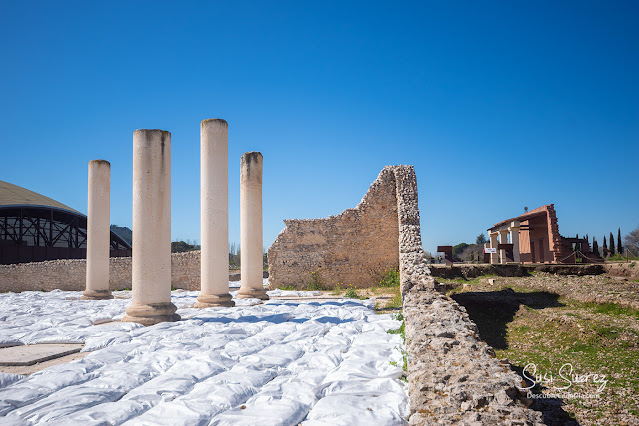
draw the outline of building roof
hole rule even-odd
[[[0,180],[0,208],[7,207],[38,207],[53,208],[67,211],[84,216],[85,215],[57,201],[45,196],[22,187]]]
[[[549,209],[555,205],[550,204],[549,205],[545,205],[529,211],[520,216],[504,220],[497,223],[487,230],[489,231],[498,228],[506,224],[516,220],[521,222],[527,220],[531,218],[539,215],[546,214]]]

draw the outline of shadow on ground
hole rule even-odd
[[[499,291],[485,292],[468,292],[455,294],[451,296],[456,302],[465,307],[471,319],[478,326],[480,338],[494,348],[499,349],[508,349],[508,343],[506,338],[507,326],[514,318],[518,310],[523,306],[534,309],[541,309],[549,307],[559,307],[566,306],[558,301],[559,295],[548,292],[515,292],[512,288]],[[548,398],[546,399],[534,399],[531,408],[542,413],[545,423],[550,426],[559,425],[566,425],[575,426],[580,424],[563,409],[564,401],[559,398]],[[528,385],[533,384],[523,376],[523,366],[511,365],[512,369],[524,379]],[[533,394],[539,395],[543,388],[538,386],[533,389]]]
[[[511,289],[505,289],[500,291],[484,292],[467,292],[455,294],[451,296],[456,302],[465,307],[472,321],[477,325],[481,339],[496,349],[508,349],[508,344],[506,338],[506,332],[507,324],[513,321],[515,315],[522,305],[535,309],[542,309],[548,307],[558,307],[565,306],[558,301],[559,295],[547,292],[536,292],[518,293]]]

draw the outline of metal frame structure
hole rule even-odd
[[[0,206],[0,264],[9,264],[61,259],[86,258],[87,222],[87,217],[78,213],[49,206],[21,205]],[[111,257],[130,257],[132,251],[131,246],[115,233],[111,232]]]

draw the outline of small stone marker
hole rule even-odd
[[[0,366],[27,366],[75,353],[80,352],[84,344],[34,344],[32,345],[23,345],[10,347],[0,349]]]

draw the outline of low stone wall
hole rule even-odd
[[[612,275],[617,272],[621,276],[628,276],[623,274],[630,273],[621,268],[612,269],[613,265],[595,264],[574,265],[560,264],[456,264],[449,266],[438,264],[429,266],[432,276],[444,278],[466,278],[468,279],[484,275],[492,275],[508,277],[520,277],[530,275],[535,272],[544,272],[559,275],[574,275],[578,276],[593,275],[598,275],[609,272]]]
[[[529,402],[518,388],[525,386],[523,380],[507,364],[502,364],[495,356],[494,350],[479,338],[477,327],[469,318],[464,308],[448,297],[433,290],[425,279],[419,284],[411,287],[404,293],[404,314],[406,341],[408,354],[408,376],[411,411],[410,425],[449,424],[453,423],[472,424],[543,424],[541,413],[528,409]]]
[[[0,265],[0,292],[43,291],[50,291],[56,289],[74,291],[84,291],[86,280],[86,259],[65,259],[60,260],[8,265]],[[171,262],[172,280],[172,287],[190,290],[200,290],[200,251],[182,253],[173,253]],[[119,290],[130,289],[132,285],[132,257],[110,258],[110,277],[109,281],[111,290]]]
[[[57,289],[68,291],[84,291],[86,283],[86,259],[63,259],[59,260],[7,265],[0,265],[0,292],[43,291],[49,291]],[[180,253],[171,253],[171,282],[173,288],[195,291],[200,291],[200,250]],[[122,258],[110,258],[110,275],[109,283],[111,291],[131,289],[132,285],[132,258],[127,256]],[[237,281],[241,279],[240,274],[235,271],[229,274],[229,281]],[[269,273],[264,270],[263,277],[268,279]]]
[[[348,209],[336,216],[320,219],[284,220],[286,227],[279,235],[268,251],[270,281],[272,287],[281,286],[292,286],[303,289],[312,280],[319,281],[326,286],[332,287],[338,284],[360,287],[368,287],[379,282],[386,269],[398,267],[398,231],[397,195],[400,185],[415,184],[414,179],[403,180],[403,175],[414,175],[413,166],[385,166],[355,209]]]
[[[407,363],[411,416],[409,420],[411,425],[452,424],[543,424],[541,414],[527,408],[529,403],[517,386],[523,386],[523,380],[505,364],[495,358],[494,350],[479,338],[477,327],[469,318],[464,308],[448,297],[437,291],[438,285],[431,275],[422,249],[416,186],[414,182],[405,182],[397,185],[398,191],[399,249],[400,275],[408,359]],[[407,180],[416,179],[413,172],[402,177]]]
[[[639,261],[629,261],[631,262],[619,263],[608,263],[603,265],[604,270],[608,275],[618,277],[623,277],[636,280],[639,280]]]

